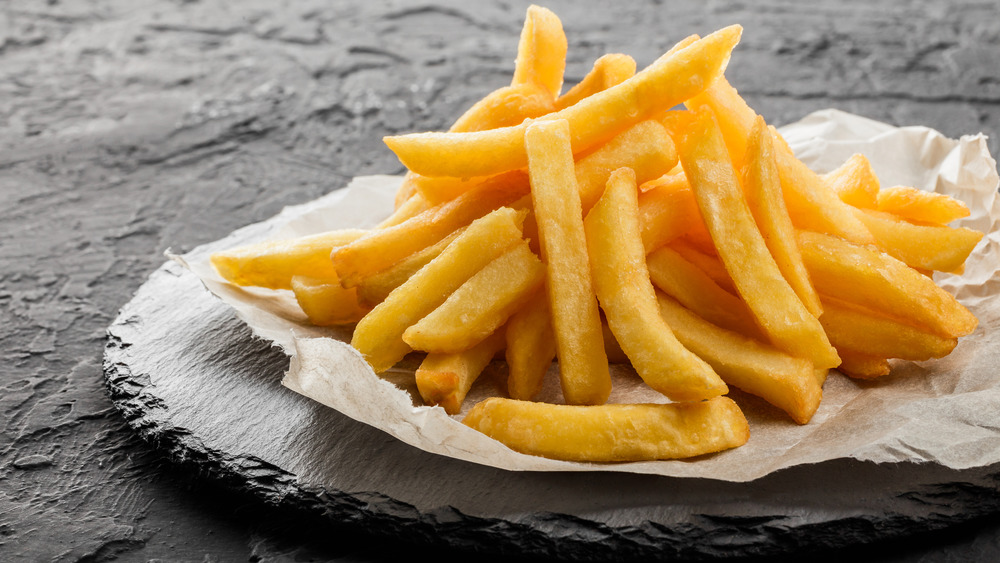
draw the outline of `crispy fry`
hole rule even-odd
[[[450,415],[459,414],[465,398],[475,381],[494,357],[504,346],[503,330],[500,330],[468,349],[452,353],[431,353],[426,356],[415,373],[415,380],[419,393],[428,406],[441,406]]]
[[[431,206],[430,202],[419,193],[413,193],[408,196],[406,200],[399,203],[392,214],[376,226],[375,229],[384,229],[401,223],[426,210]],[[404,180],[404,184],[412,177],[417,176],[412,174],[407,174]]]
[[[361,280],[359,284],[355,287],[359,301],[363,304],[372,307],[383,301],[391,292],[404,283],[424,266],[436,257],[456,238],[464,231],[465,226],[453,232],[442,240],[407,257],[388,268]]]
[[[569,404],[598,404],[606,401],[612,387],[601,332],[601,323],[592,283],[583,225],[582,212],[570,148],[569,124],[564,120],[537,122],[528,127],[525,140],[532,188],[531,193],[543,256],[547,264],[547,287],[558,352],[561,382],[564,398]]]
[[[347,289],[343,288],[337,279],[319,278],[314,278],[303,276],[293,276],[291,286],[299,306],[307,316],[312,324],[319,326],[327,326],[354,323],[358,321],[367,313],[369,309],[359,304],[356,292],[353,288]]]
[[[470,410],[463,423],[501,442],[517,452],[563,460],[596,462],[653,460],[694,457],[743,445],[749,437],[749,429],[743,414],[731,399],[719,397],[703,402],[662,404],[614,404],[595,406],[556,405],[493,397],[479,403]]]
[[[482,267],[521,240],[521,223],[525,214],[509,208],[501,208],[475,221],[439,255],[393,292],[358,323],[350,344],[363,355],[376,373],[380,373],[393,366],[409,352],[410,348],[402,339],[403,331],[444,302],[450,294]]]
[[[555,109],[560,110],[573,105],[586,97],[616,85],[632,77],[636,70],[636,63],[632,57],[622,54],[606,54],[596,60],[591,70],[581,81],[559,97],[555,103]]]
[[[490,93],[475,104],[453,123],[449,131],[454,132],[473,132],[517,125],[526,119],[538,117],[554,111],[555,105],[551,93],[543,86],[534,82],[528,82],[500,88]]]
[[[917,269],[960,273],[966,260],[984,235],[980,232],[965,228],[953,228],[936,225],[917,225],[885,212],[857,209],[855,213],[874,235],[878,246],[888,254]]]
[[[943,194],[921,190],[912,187],[896,186],[881,190],[877,196],[877,210],[890,213],[909,221],[931,223],[943,225],[970,215],[970,211],[964,203],[949,196]]]
[[[543,378],[556,354],[556,345],[547,296],[544,291],[540,291],[523,307],[511,316],[506,325],[506,359],[508,366],[508,393],[512,399],[530,400],[541,389]]]
[[[880,183],[872,168],[868,159],[863,154],[855,154],[842,165],[836,169],[822,176],[823,180],[835,191],[841,200],[855,207],[870,209],[875,208],[880,188]]]
[[[679,173],[680,181],[665,182],[657,187],[651,187],[641,192],[638,197],[639,213],[643,244],[646,252],[650,253],[686,233],[694,231],[705,231],[708,237],[704,223],[690,187],[684,175]]]
[[[729,390],[709,364],[682,346],[660,314],[647,267],[639,229],[636,178],[631,169],[622,168],[612,174],[604,194],[585,219],[586,241],[596,293],[614,335],[638,374],[649,386],[675,401],[697,401],[724,394]]]
[[[875,356],[872,356],[846,349],[839,349],[838,351],[842,359],[842,363],[837,369],[849,377],[857,379],[869,379],[889,375],[891,369],[887,359]]]
[[[528,7],[520,38],[512,83],[513,86],[529,83],[535,83],[545,88],[553,101],[559,95],[563,84],[567,43],[560,19],[548,9],[533,5]]]
[[[819,318],[831,341],[838,350],[844,348],[872,356],[884,358],[897,358],[915,361],[920,361],[943,357],[950,353],[957,344],[957,338],[949,338],[930,333],[881,315],[826,297],[824,315]]]
[[[563,110],[550,114],[542,119],[565,119],[570,123],[572,152],[576,154],[602,144],[619,132],[672,107],[704,89],[722,74],[742,31],[741,26],[730,26],[693,43],[687,47],[663,57],[625,82],[594,94]],[[384,141],[409,170],[429,176],[476,177],[522,168],[527,164],[524,140],[527,123],[517,126],[472,133],[423,133],[385,137]]]

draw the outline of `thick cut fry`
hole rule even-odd
[[[877,197],[877,210],[884,212],[891,213],[909,221],[932,223],[943,225],[970,215],[970,211],[964,203],[944,194],[926,191],[904,186],[896,186],[881,190]]]
[[[319,278],[314,278],[303,276],[294,276],[291,281],[292,289],[299,305],[307,316],[312,324],[319,326],[327,326],[354,323],[358,321],[367,313],[369,309],[359,304],[356,292],[353,288],[347,289],[343,288],[337,279]]]
[[[749,429],[744,415],[730,398],[719,397],[703,402],[662,404],[616,404],[592,406],[554,405],[493,397],[474,405],[462,422],[521,453],[571,461],[598,462],[614,462],[685,458],[717,452],[744,444],[749,439]]]
[[[654,286],[713,324],[749,337],[763,338],[760,328],[756,323],[753,315],[744,302],[718,285],[711,277],[672,248],[665,245],[647,256],[647,263],[650,279]]]
[[[772,137],[763,118],[757,115],[748,143],[746,156],[744,160],[743,187],[747,202],[759,230],[780,271],[807,309],[817,318],[822,314],[822,306],[802,261],[795,237],[795,231],[783,199],[781,185],[774,154]]]
[[[839,238],[807,231],[798,231],[798,239],[804,262],[819,294],[857,305],[948,338],[969,335],[978,324],[977,319],[949,293],[935,285],[932,279],[910,268],[901,261],[869,247],[859,246]]]
[[[394,291],[359,322],[355,329],[351,345],[363,355],[376,373],[380,373],[393,366],[409,352],[410,348],[401,337],[407,328],[439,306],[457,288],[485,265],[521,240],[521,224],[525,213],[508,208],[501,208],[475,221],[438,256]]]
[[[485,266],[448,297],[446,301],[403,333],[403,340],[414,349],[437,353],[455,353],[473,346],[491,334],[534,295],[544,281],[545,267],[530,249],[527,241],[523,241]]]
[[[211,261],[217,272],[226,280],[237,285],[263,287],[273,289],[291,289],[291,279],[296,275],[337,280],[337,274],[330,261],[330,253],[335,248],[352,242],[365,235],[367,231],[356,229],[346,229],[291,239],[262,242],[215,253],[211,256]]]
[[[596,60],[590,72],[578,83],[556,100],[554,107],[558,110],[564,109],[591,95],[616,85],[634,76],[636,69],[636,63],[632,57],[622,54],[606,54]]]
[[[431,353],[426,356],[415,373],[415,380],[419,393],[428,406],[441,406],[450,415],[459,414],[466,395],[475,381],[494,357],[504,346],[503,329],[468,349],[454,353]]]
[[[531,82],[499,88],[490,93],[474,105],[455,121],[449,131],[454,132],[473,132],[517,125],[526,119],[540,116],[554,111],[555,106],[551,93],[544,86]]]
[[[455,231],[440,241],[405,258],[387,269],[365,278],[355,287],[359,301],[363,304],[372,307],[383,301],[394,290],[405,282],[424,266],[436,257],[456,238],[464,231],[465,227]]]
[[[857,379],[869,379],[889,375],[891,370],[888,359],[869,355],[846,349],[839,349],[838,351],[842,358],[842,363],[837,369],[849,377]]]
[[[824,314],[820,319],[832,343],[838,350],[844,348],[872,356],[884,358],[897,358],[914,361],[920,361],[943,357],[950,353],[957,344],[957,339],[938,336],[880,315],[827,298],[824,302]]]
[[[699,246],[694,244],[686,237],[670,241],[669,246],[686,260],[696,266],[707,275],[719,286],[734,295],[738,293],[730,275],[726,270],[724,265],[716,255],[703,252]]]
[[[561,22],[557,16],[547,9],[532,4],[527,11],[519,42],[512,85],[535,83],[545,88],[553,101],[560,93],[564,78],[565,62],[568,45]]]
[[[875,237],[878,246],[888,254],[917,269],[960,273],[966,260],[984,235],[980,232],[965,228],[953,228],[937,225],[915,225],[891,214],[878,211],[857,209],[854,214],[863,221]]]
[[[695,197],[718,252],[740,295],[750,308],[762,329],[775,346],[795,356],[809,359],[818,367],[836,367],[840,361],[817,320],[808,310],[782,275],[770,254],[747,206],[720,131],[711,112],[698,112],[697,121],[679,143],[678,147],[683,167],[694,191]]]
[[[685,348],[676,338],[668,325],[661,317],[647,267],[639,229],[637,195],[638,189],[634,173],[623,167],[612,174],[604,194],[584,220],[586,239],[596,294],[613,333],[638,374],[650,387],[676,401],[697,401],[724,394],[728,391],[725,384],[706,362]]]
[[[628,80],[601,92],[596,93],[565,109],[540,119],[564,119],[570,122],[572,153],[580,153],[605,142],[619,132],[674,106],[704,89],[722,74],[742,31],[741,26],[729,26],[660,59]],[[384,141],[408,169],[424,175],[466,177],[485,176],[524,167],[527,163],[524,141],[527,123],[518,126],[471,133],[423,133],[385,137]]]
[[[412,193],[403,201],[398,204],[392,214],[376,226],[375,229],[384,229],[399,224],[428,209],[431,207],[430,202],[419,193]],[[408,180],[417,175],[407,174],[404,180],[404,185]],[[405,186],[400,186],[402,191]]]
[[[875,208],[880,188],[880,183],[872,168],[868,159],[863,154],[855,154],[842,165],[836,169],[822,176],[823,180],[835,191],[841,200],[855,207],[870,209]]]
[[[610,393],[611,381],[601,333],[601,322],[592,283],[579,194],[574,171],[568,123],[564,120],[537,122],[528,127],[525,140],[531,181],[531,193],[543,257],[547,266],[547,289],[558,350],[560,377],[564,398],[568,404],[597,404],[605,402]]]
[[[655,250],[686,233],[694,231],[705,231],[705,225],[686,179],[681,172],[682,182],[671,182],[643,191],[638,195],[639,214],[643,244],[647,254]]]
[[[544,291],[540,291],[521,309],[512,315],[506,324],[506,361],[508,365],[508,393],[512,399],[531,400],[541,388],[544,376],[556,354],[556,345],[547,296]]]
[[[822,395],[822,382],[815,377],[813,365],[807,360],[794,357],[746,336],[719,327],[705,320],[667,296],[660,294],[658,298],[661,315],[673,329],[677,337],[686,347],[709,363],[726,383],[762,398],[785,411],[799,424],[806,424],[818,408]]]
[[[345,287],[356,287],[363,278],[384,270],[415,252],[434,244],[458,229],[496,209],[510,204],[527,194],[527,186],[518,184],[483,184],[453,200],[431,208],[397,225],[371,232],[366,236],[337,249],[331,257],[338,276]]]

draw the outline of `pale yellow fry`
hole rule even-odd
[[[556,344],[551,319],[547,294],[541,290],[523,307],[512,315],[506,324],[506,361],[508,365],[508,393],[512,399],[531,400],[541,388],[544,376],[556,354]]]
[[[970,216],[970,211],[964,203],[944,194],[926,191],[904,186],[896,186],[880,190],[877,197],[877,210],[890,213],[910,221],[933,223],[943,225],[955,220]]]
[[[921,361],[947,356],[957,344],[957,339],[944,337],[907,325],[898,321],[828,298],[824,300],[825,309],[824,314],[820,319],[831,341],[838,349],[845,348],[869,355],[884,358],[897,358],[914,361]]]
[[[961,273],[966,260],[982,238],[984,233],[962,227],[954,228],[941,225],[919,225],[908,222],[894,215],[880,211],[856,209],[855,214],[869,229],[875,237],[878,246],[888,254],[917,269]]]
[[[554,111],[555,107],[551,93],[542,86],[533,82],[499,88],[490,93],[475,104],[453,123],[450,132],[467,132],[480,131],[516,125],[526,119],[540,116]]]
[[[747,202],[759,230],[780,271],[799,298],[813,316],[819,317],[823,310],[818,296],[810,280],[797,245],[795,231],[783,198],[781,185],[774,154],[772,137],[763,118],[757,115],[748,143],[746,156],[744,160],[743,187]]]
[[[742,445],[749,439],[749,429],[743,413],[731,399],[720,397],[700,402],[661,404],[614,404],[595,406],[557,405],[493,397],[474,405],[462,422],[521,453],[562,460],[592,462],[615,462],[686,458],[720,451]]]
[[[863,154],[854,154],[838,168],[822,176],[823,180],[835,191],[841,200],[855,207],[871,209],[875,207],[880,188],[880,183],[868,159]]]
[[[832,297],[895,318],[945,337],[960,337],[971,333],[978,324],[977,319],[949,293],[936,285],[932,279],[914,270],[901,261],[870,247],[857,245],[836,237],[805,231],[798,231],[798,239],[804,262],[821,297]]]
[[[350,344],[363,355],[376,373],[380,373],[393,366],[409,352],[410,348],[402,339],[403,331],[444,302],[450,294],[482,267],[521,240],[521,224],[525,214],[509,208],[501,208],[475,221],[439,255],[395,290],[357,324]]]
[[[330,260],[330,253],[334,248],[353,242],[368,233],[363,229],[345,229],[296,238],[261,242],[214,253],[210,259],[217,272],[226,280],[237,285],[263,287],[273,289],[291,289],[291,278],[298,275],[337,280],[337,274]]]
[[[601,322],[592,283],[583,224],[582,212],[571,153],[569,124],[564,120],[537,122],[528,127],[525,138],[531,182],[531,193],[543,257],[547,265],[547,288],[557,346],[561,381],[564,398],[568,404],[598,404],[606,401],[611,389],[611,381],[601,331]]]
[[[687,309],[666,295],[658,294],[660,312],[673,329],[677,337],[686,347],[709,363],[726,383],[762,398],[786,412],[799,424],[807,424],[818,407],[822,397],[822,383],[815,375],[813,366],[808,360],[794,357],[744,335],[716,326]]]
[[[453,353],[431,353],[426,356],[415,373],[415,381],[421,397],[428,406],[440,406],[450,415],[459,414],[465,398],[473,384],[494,357],[504,346],[503,329],[468,349]]]
[[[704,89],[722,74],[742,31],[741,26],[729,26],[660,59],[625,82],[594,94],[563,110],[548,115],[540,119],[564,119],[570,122],[572,152],[579,153],[605,142],[619,132],[672,107]],[[476,177],[523,168],[527,163],[524,141],[526,123],[517,126],[473,133],[422,133],[385,137],[384,141],[408,169],[429,176]]]
[[[639,375],[650,387],[676,401],[697,401],[724,394],[728,391],[725,384],[706,362],[685,348],[678,340],[660,314],[647,266],[639,229],[637,196],[638,190],[634,174],[630,169],[622,168],[612,174],[604,194],[585,219],[584,224],[595,290],[612,332]]]
[[[748,207],[720,131],[711,112],[699,111],[696,122],[678,145],[681,161],[715,246],[740,295],[753,313],[762,329],[775,346],[795,356],[809,359],[818,367],[835,367],[840,361],[817,320],[808,310],[782,275],[768,249]]]
[[[526,241],[522,241],[484,267],[450,295],[446,301],[403,333],[403,340],[416,350],[438,353],[453,353],[472,347],[496,330],[540,288],[544,280],[545,267],[530,249]]]
[[[560,20],[551,10],[533,5],[528,7],[520,38],[512,84],[537,83],[547,90],[553,101],[560,93],[564,77],[565,62],[568,45]]]
[[[314,278],[303,276],[294,276],[291,281],[292,290],[300,307],[307,316],[312,324],[319,326],[328,326],[358,322],[370,309],[359,304],[356,292],[353,288],[343,288],[337,279],[319,278]]]
[[[456,238],[464,231],[465,227],[462,227],[435,244],[420,250],[398,262],[389,268],[362,279],[356,287],[357,295],[360,302],[371,307],[383,301],[391,292],[404,283],[424,266],[436,257]]]
[[[636,70],[636,62],[632,57],[622,54],[606,54],[596,60],[590,72],[578,83],[558,98],[555,103],[555,109],[560,110],[573,105],[584,98],[618,84],[632,77]]]

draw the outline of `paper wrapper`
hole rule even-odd
[[[289,208],[270,220],[244,228],[221,240],[198,248],[178,259],[192,270],[212,293],[234,308],[259,337],[271,340],[292,357],[283,385],[425,451],[510,470],[555,471],[620,471],[745,482],[789,466],[846,458],[884,462],[934,462],[957,470],[1000,462],[1000,332],[1000,243],[997,169],[981,134],[954,141],[924,127],[897,128],[834,110],[825,109],[781,130],[798,156],[819,173],[832,170],[856,152],[866,154],[884,186],[907,185],[951,195],[967,203],[973,214],[959,224],[988,234],[971,255],[963,276],[941,275],[936,280],[969,307],[981,322],[975,333],[962,339],[952,355],[938,361],[894,363],[891,376],[859,382],[832,371],[825,386],[822,404],[809,425],[797,426],[783,413],[752,396],[732,391],[748,418],[752,437],[740,448],[691,460],[608,464],[569,463],[519,454],[460,423],[464,413],[451,417],[440,408],[422,406],[412,378],[418,360],[411,358],[379,378],[349,344],[350,328],[326,329],[309,326],[290,292],[235,287],[221,279],[207,260],[211,252],[268,239],[288,238],[340,228],[373,226],[389,214],[400,177],[378,176],[355,178],[350,186],[307,204]],[[625,368],[615,368],[612,402],[668,402]],[[504,395],[505,369],[495,361],[479,379],[465,402],[465,411],[487,395]],[[560,400],[554,367],[548,375],[547,399]]]

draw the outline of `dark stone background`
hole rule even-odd
[[[321,523],[293,510],[276,508],[203,476],[195,465],[175,463],[129,431],[106,395],[101,367],[106,328],[170,247],[178,253],[340,187],[353,175],[399,172],[401,166],[379,140],[385,133],[440,128],[481,95],[508,82],[526,2],[266,0],[54,0],[35,2],[0,3],[0,382],[0,561],[376,561],[393,559],[410,550]],[[570,43],[567,82],[579,80],[600,53],[625,51],[643,66],[685,35],[742,22],[746,31],[727,75],[757,110],[777,126],[830,106],[900,125],[929,125],[951,136],[984,131],[995,154],[1000,107],[1000,6],[995,2],[870,2],[812,3],[760,1],[547,3],[562,18]],[[829,555],[839,559],[906,561],[991,560],[1000,556],[1000,516],[900,542]]]

